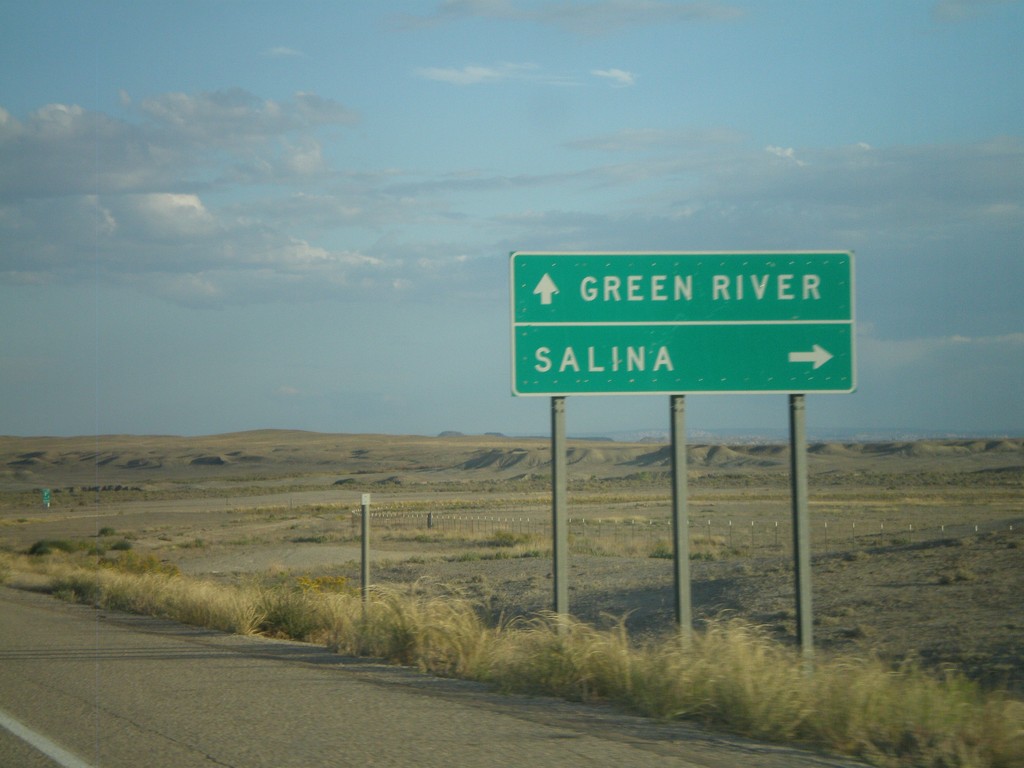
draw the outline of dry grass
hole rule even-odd
[[[370,600],[364,604],[357,598],[333,597],[334,621],[330,631],[330,646],[340,653],[381,657],[435,674],[473,679],[480,679],[487,667],[492,641],[496,631],[486,626],[470,601],[459,597],[431,597],[391,590],[374,589]]]
[[[622,625],[608,632],[550,615],[526,622],[518,631],[500,636],[487,679],[506,690],[551,694],[578,700],[610,700],[644,715],[665,719],[696,719],[750,737],[771,741],[806,743],[856,756],[881,765],[960,766],[1018,766],[1024,764],[1024,704],[995,693],[987,693],[957,674],[937,679],[910,665],[895,671],[875,660],[836,658],[819,660],[811,673],[801,658],[742,620],[713,621],[690,641],[671,639],[636,647]]]
[[[155,615],[230,632],[262,633],[326,643],[340,653],[381,657],[431,673],[486,681],[501,689],[557,696],[580,701],[609,701],[640,714],[663,719],[693,719],[757,739],[808,744],[864,758],[878,765],[1007,768],[1024,765],[1024,704],[999,693],[987,692],[957,674],[936,677],[910,664],[895,670],[875,660],[859,658],[818,658],[811,673],[803,659],[743,620],[712,621],[689,641],[673,636],[636,644],[621,625],[608,631],[552,614],[489,625],[481,605],[457,595],[428,596],[414,585],[404,591],[375,589],[366,603],[346,584],[306,578],[280,578],[233,586],[188,579],[135,557],[103,568],[62,552],[43,557],[0,556],[0,577],[20,584],[43,577],[53,593],[110,608]]]

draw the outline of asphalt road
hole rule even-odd
[[[310,645],[220,634],[147,617],[136,617],[62,603],[49,597],[0,587],[0,766],[7,768],[80,768],[224,766],[286,768],[290,766],[405,766],[415,767],[574,766],[709,768],[835,768],[859,764],[712,734],[694,725],[658,723],[621,714],[609,708],[578,705],[538,698],[496,695],[478,684],[432,678],[413,671],[340,656]]]

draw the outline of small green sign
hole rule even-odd
[[[849,392],[855,389],[852,255],[846,252],[791,253],[556,254],[515,252],[511,256],[513,394],[523,395],[720,392]]]
[[[51,493],[50,489],[42,489],[42,502],[45,508],[49,508],[51,503]]]

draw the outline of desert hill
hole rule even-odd
[[[46,486],[115,485],[135,486],[157,482],[194,482],[219,479],[252,480],[308,476],[342,477],[384,474],[423,481],[446,479],[501,479],[549,473],[550,447],[548,439],[444,434],[438,437],[361,434],[336,434],[281,430],[261,430],[195,437],[110,435],[74,437],[0,437],[0,487],[11,491]],[[1024,438],[868,442],[864,443],[815,443],[808,447],[810,473],[843,472],[999,471],[1024,474]],[[670,469],[671,449],[668,445],[603,441],[569,440],[567,460],[570,472],[582,476],[615,477]],[[686,446],[690,472],[788,472],[789,448],[786,444],[730,445],[694,444]]]

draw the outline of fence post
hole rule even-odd
[[[369,544],[370,524],[369,516],[370,500],[370,493],[363,493],[361,501],[361,595],[364,605],[368,601],[370,578],[369,558],[370,554]]]

